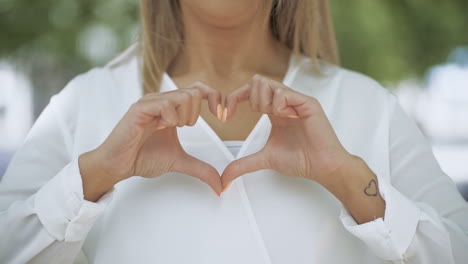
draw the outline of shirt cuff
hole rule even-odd
[[[78,163],[78,156],[69,163],[55,176],[51,179],[42,187],[38,191],[34,197],[34,207],[40,221],[51,236],[57,240],[69,242],[84,240],[97,218],[105,209],[111,201],[113,196],[114,188],[102,196],[96,203],[88,201],[84,199],[82,180]]]
[[[391,185],[383,180],[379,179],[379,191],[386,204],[384,215],[384,219],[380,218],[374,220],[366,223],[358,224],[342,204],[341,209],[340,218],[345,228],[351,233],[363,241],[379,258],[389,261],[397,261],[405,259],[405,254],[416,232],[417,225],[421,215],[421,210],[409,199]]]

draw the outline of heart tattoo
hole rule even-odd
[[[364,189],[364,193],[368,196],[377,196],[378,191],[377,186],[377,184],[375,180],[373,178],[368,184],[366,188]]]

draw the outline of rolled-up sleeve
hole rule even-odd
[[[340,217],[345,229],[360,239],[381,259],[395,263],[466,263],[468,259],[468,205],[460,195],[454,182],[441,169],[433,154],[429,141],[422,133],[414,121],[405,114],[395,95],[389,91],[389,137],[390,177],[388,181],[379,178],[379,190],[386,203],[384,218],[379,218],[363,224],[357,224],[346,208],[342,206]]]
[[[112,199],[113,189],[102,197],[96,203],[84,200],[82,182],[78,162],[78,156],[72,157],[73,135],[73,130],[79,105],[80,90],[88,86],[87,77],[97,72],[92,71],[84,75],[76,77],[60,92],[53,96],[30,130],[23,143],[16,151],[4,175],[0,184],[0,263],[53,263],[72,263],[80,253],[82,244],[88,233],[98,217],[105,209]]]
[[[76,157],[68,164],[54,177],[43,186],[35,195],[35,209],[37,216],[48,232],[52,236],[57,240],[69,242],[83,240],[90,229],[95,220],[107,206],[111,200],[113,191],[111,191],[102,196],[96,203],[84,200],[81,177],[78,165],[78,160]]]

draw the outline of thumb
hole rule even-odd
[[[228,187],[232,181],[241,176],[245,174],[263,169],[267,169],[271,168],[270,163],[267,156],[265,151],[261,149],[261,151],[239,159],[232,161],[224,170],[221,177],[222,187],[223,185],[223,191]]]
[[[184,158],[179,162],[176,163],[174,170],[175,171],[183,173],[199,179],[209,185],[216,194],[220,196],[222,189],[222,185],[220,180],[220,176],[218,172],[215,168],[208,164],[190,155],[186,154]]]

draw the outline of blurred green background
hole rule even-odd
[[[67,0],[52,1],[0,0],[0,60],[7,61],[12,64],[27,75],[34,87],[34,116],[38,115],[48,102],[51,96],[61,90],[68,81],[76,75],[93,67],[102,65],[132,43],[136,38],[138,27],[138,1],[113,0],[115,1]],[[384,84],[397,82],[410,77],[422,78],[426,70],[433,65],[443,63],[454,48],[468,43],[468,0],[425,1],[419,0],[400,1],[396,0],[379,1],[373,0],[362,0],[346,1],[330,0],[332,12],[343,66],[369,75]]]

